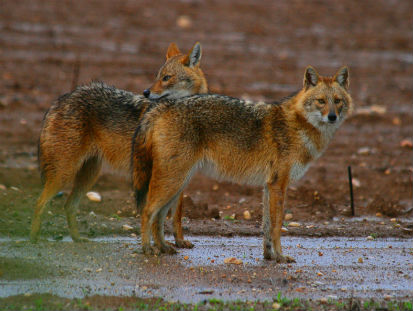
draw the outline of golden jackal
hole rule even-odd
[[[163,252],[174,253],[175,249],[164,242],[163,223],[168,210],[175,207],[182,190],[197,170],[225,180],[264,186],[264,217],[263,221],[264,239],[264,259],[274,259],[278,262],[293,262],[293,258],[282,255],[280,237],[283,218],[284,200],[288,184],[301,178],[311,162],[320,156],[342,122],[352,109],[352,100],[348,91],[349,83],[349,75],[347,67],[340,68],[334,77],[319,76],[315,69],[309,66],[305,71],[303,88],[292,96],[273,104],[247,102],[234,98],[218,95],[196,95],[173,101],[160,102],[147,111],[135,134],[133,145],[133,184],[139,200],[146,201],[141,218],[141,229],[143,252],[149,254]],[[155,235],[155,247],[150,244],[150,227]]]
[[[40,170],[44,184],[44,188],[37,202],[32,223],[30,237],[33,242],[38,239],[41,223],[41,216],[46,205],[54,195],[66,185],[72,183],[72,190],[65,204],[65,208],[71,237],[75,241],[87,240],[79,236],[75,214],[81,198],[95,182],[101,169],[102,160],[106,160],[113,168],[126,170],[130,169],[131,141],[135,130],[138,126],[144,111],[153,103],[143,97],[99,83],[92,84],[76,88],[73,92],[61,96],[51,107],[45,116],[40,136],[38,149]],[[167,60],[160,70],[152,91],[145,90],[145,96],[152,98],[151,94],[159,94],[163,98],[177,98],[181,96],[207,92],[207,82],[199,66],[201,57],[201,46],[197,42],[187,56],[181,53],[173,42],[169,47],[166,56]],[[174,233],[177,247],[192,247],[191,243],[183,239],[181,224],[182,206],[181,203],[174,218]]]

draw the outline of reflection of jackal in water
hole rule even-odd
[[[215,95],[196,95],[173,101],[159,102],[146,113],[135,134],[132,157],[133,167],[133,182],[139,199],[146,202],[141,218],[141,229],[143,252],[150,254],[162,252],[175,253],[174,248],[164,242],[163,223],[168,209],[174,208],[181,193],[195,171],[199,170],[215,177],[236,182],[264,186],[264,259],[274,259],[278,262],[292,262],[293,258],[282,255],[280,239],[283,216],[284,200],[288,184],[301,178],[311,162],[320,156],[344,119],[352,109],[352,101],[348,91],[349,80],[347,67],[341,68],[334,77],[323,77],[318,75],[314,68],[308,67],[305,72],[303,88],[294,95],[277,104],[253,103],[225,96]],[[154,223],[157,230],[151,231],[159,236],[154,237],[156,245],[150,246],[150,230]]]
[[[143,97],[99,83],[93,83],[89,85],[79,87],[72,92],[61,96],[51,107],[45,116],[39,140],[39,159],[40,169],[44,183],[44,188],[37,202],[33,218],[30,237],[32,241],[37,241],[41,225],[41,216],[48,201],[67,184],[73,183],[73,188],[65,204],[65,208],[71,237],[75,241],[87,240],[79,236],[76,218],[76,210],[80,200],[96,180],[100,171],[102,160],[106,160],[115,169],[130,170],[131,141],[135,130],[138,126],[144,112],[152,103]],[[156,83],[158,91],[164,87],[169,91],[161,97],[171,98],[198,93],[207,92],[207,83],[199,66],[201,55],[200,43],[196,43],[188,55],[181,54],[175,44],[171,44],[168,50],[166,63],[160,70]],[[182,208],[181,203],[174,218],[174,233],[177,247],[192,247],[191,243],[183,239],[181,224]],[[173,80],[175,87],[170,87],[166,80]]]

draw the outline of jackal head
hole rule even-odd
[[[349,85],[349,69],[345,66],[341,67],[333,77],[328,77],[320,76],[312,66],[308,66],[305,71],[304,77],[303,90],[300,92],[299,101],[302,105],[304,115],[310,123],[317,127],[323,125],[339,125],[352,110],[353,106],[351,97],[348,91]]]
[[[160,69],[157,75],[156,80],[152,86],[144,91],[143,95],[148,98],[154,100],[162,98],[179,98],[190,95],[197,94],[207,93],[207,83],[203,73],[200,67],[200,62],[202,54],[201,44],[197,41],[189,53],[185,55],[181,53],[179,49],[175,43],[171,43],[166,54],[166,62]]]

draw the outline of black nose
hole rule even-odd
[[[143,92],[143,95],[147,98],[148,98],[150,94],[150,90],[149,89],[145,89]]]
[[[336,121],[337,117],[335,114],[329,114],[328,116],[328,120],[332,122]]]

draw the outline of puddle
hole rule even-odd
[[[284,237],[282,241],[284,253],[294,257],[298,262],[290,266],[277,264],[262,259],[262,237],[217,237],[195,236],[187,238],[195,244],[195,248],[182,250],[176,255],[165,255],[158,257],[146,257],[140,253],[140,240],[128,237],[101,237],[93,239],[90,243],[78,244],[72,243],[68,236],[58,243],[50,240],[33,245],[26,240],[18,239],[0,238],[0,254],[9,261],[13,259],[39,269],[47,267],[48,273],[35,278],[36,274],[21,272],[18,278],[0,279],[0,297],[31,293],[50,293],[69,298],[91,295],[138,296],[143,297],[162,296],[166,299],[196,302],[202,299],[211,297],[211,289],[221,299],[231,299],[236,292],[239,299],[271,299],[275,292],[282,291],[286,296],[304,296],[293,288],[302,287],[315,298],[333,294],[339,297],[367,297],[382,296],[384,292],[396,296],[413,295],[413,240],[392,238],[369,241],[363,238],[343,238],[339,237],[319,238]],[[224,258],[233,257],[242,260],[242,265],[229,265],[224,263]]]

